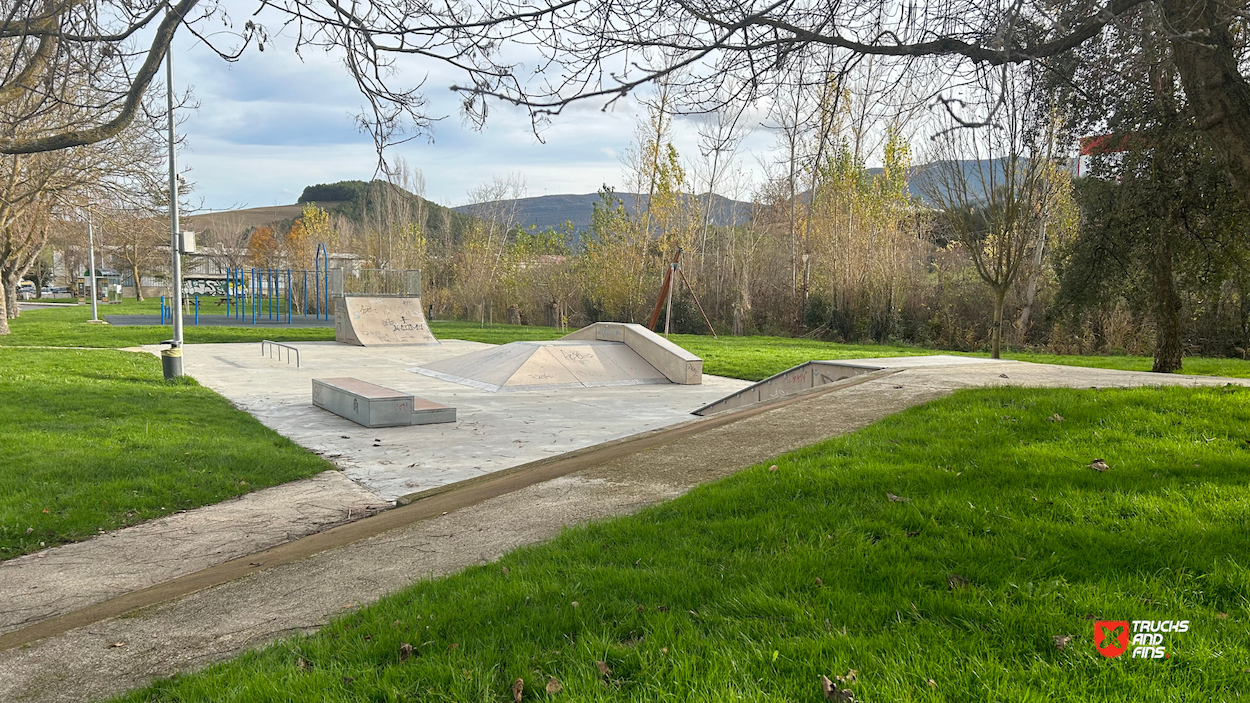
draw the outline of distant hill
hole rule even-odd
[[[432,240],[457,240],[474,219],[470,216],[432,202],[385,181],[375,180],[370,182],[358,181],[343,181],[331,184],[319,184],[306,187],[298,202],[316,202],[331,212],[340,214],[353,221],[362,222],[372,216],[379,216],[385,219],[389,199],[392,204],[407,204],[413,212],[426,212],[425,220],[422,224],[425,235]]]
[[[183,222],[188,230],[199,232],[216,231],[239,232],[257,227],[295,219],[300,216],[303,206],[299,204],[251,208],[191,215],[183,218]],[[327,208],[338,203],[322,203]]]
[[[270,226],[283,231],[301,214],[305,203],[312,202],[331,213],[340,215],[354,222],[362,222],[372,215],[387,217],[382,211],[397,203],[411,206],[411,211],[425,212],[425,220],[422,224],[427,237],[438,240],[444,237],[458,238],[473,218],[425,199],[384,181],[345,181],[329,184],[319,184],[306,187],[296,204],[253,208],[193,215],[184,218],[188,229],[199,232],[218,231],[230,233],[241,232],[260,226]]]
[[[497,201],[454,208],[457,212],[478,217],[488,217],[497,212],[511,212],[513,221],[506,224],[527,227],[534,226],[539,229],[558,228],[569,222],[575,230],[589,229],[594,205],[601,201],[598,193],[577,195],[572,194],[539,196],[519,199],[512,201]],[[719,195],[712,195],[712,224],[722,226],[735,222],[741,224],[749,220],[753,207],[751,203],[734,201]],[[634,193],[616,193],[627,209],[636,213],[645,207],[648,196]],[[702,202],[707,196],[698,196]]]
[[[385,208],[388,201],[406,203],[426,213],[424,229],[430,239],[458,239],[475,217],[493,217],[494,213],[512,212],[510,225],[559,228],[567,222],[578,232],[589,228],[594,205],[600,201],[599,193],[550,195],[449,208],[434,203],[384,181],[376,180],[369,182],[356,180],[312,185],[305,188],[297,204],[191,215],[185,219],[188,229],[199,231],[220,230],[239,232],[265,224],[282,230],[300,215],[304,202],[314,202],[331,212],[358,223]],[[719,226],[749,221],[754,207],[752,203],[733,200],[713,194],[712,224]],[[936,176],[939,163],[915,166],[908,189],[915,198],[926,200],[923,193]],[[977,160],[962,160],[956,162],[965,173],[974,194],[983,193]],[[648,196],[634,193],[616,193],[627,209],[636,213],[645,207]],[[1000,179],[1003,172],[1002,161],[997,159],[990,167]],[[868,169],[871,175],[881,174],[881,168]],[[699,196],[701,201],[709,196]]]
[[[499,212],[512,212],[514,221],[506,224],[517,224],[526,227],[534,226],[540,229],[561,227],[567,221],[577,230],[589,229],[594,205],[600,201],[599,193],[549,195],[455,207],[457,213],[485,218]],[[733,200],[714,194],[712,221],[714,225],[723,226],[733,222],[741,225],[749,220],[754,207],[752,203]],[[928,200],[923,193],[937,177],[939,162],[914,166],[909,184],[909,194],[923,201]],[[956,162],[970,182],[970,189],[973,194],[980,194],[984,189],[980,182],[978,160],[961,160]],[[635,213],[646,207],[647,195],[632,193],[616,193],[627,208]],[[992,167],[995,171],[995,176],[1001,178],[1003,172],[1001,160],[996,160]],[[867,171],[872,175],[882,174],[881,168],[872,168]]]

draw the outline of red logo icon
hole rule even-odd
[[[1095,621],[1095,645],[1100,654],[1109,658],[1118,657],[1127,650],[1129,639],[1128,621]]]

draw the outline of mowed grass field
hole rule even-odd
[[[159,360],[152,355],[105,350],[0,349],[0,459],[0,560],[6,559],[186,509],[190,509],[335,468],[331,464],[273,432],[217,394],[187,378],[175,384],[164,382]]]
[[[567,530],[552,542],[518,550],[493,563],[421,583],[337,619],[317,634],[288,639],[193,674],[163,681],[119,699],[132,703],[159,701],[231,703],[286,701],[512,701],[517,679],[522,701],[824,701],[819,676],[848,677],[841,685],[859,701],[1232,701],[1250,689],[1250,389],[1225,388],[1092,391],[1016,389],[969,390],[886,419],[856,433],[783,456],[635,515]],[[1166,659],[1105,658],[1094,649],[1094,620],[1190,620],[1188,633],[1165,635]],[[1086,465],[1102,458],[1110,469],[1099,473]]]
[[[866,344],[837,344],[815,340],[762,336],[713,338],[707,335],[673,335],[672,340],[704,359],[704,373],[757,381],[812,359],[850,359],[947,353],[985,357],[985,353],[950,352],[922,347]],[[89,306],[28,311],[12,323],[13,334],[0,338],[0,346],[39,346],[119,348],[159,343],[172,335],[170,326],[120,327],[86,324],[90,316]],[[332,328],[290,328],[283,326],[214,327],[186,325],[183,330],[188,344],[205,343],[257,342],[264,338],[276,341],[332,341],[335,335]],[[484,326],[464,321],[434,320],[429,324],[436,337],[501,344],[513,341],[556,339],[565,333],[554,327],[502,325]],[[1035,362],[1149,372],[1153,360],[1143,356],[1087,356],[1042,354],[1023,351],[1006,351],[1003,358]],[[1240,359],[1191,357],[1185,359],[1183,373],[1250,378],[1250,361]],[[102,317],[111,314],[157,314],[157,301],[126,301],[116,305],[100,307]]]

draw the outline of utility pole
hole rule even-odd
[[[96,267],[92,219],[89,206],[86,210],[88,230],[89,246],[89,275],[91,283],[90,289],[92,317],[89,322],[94,323],[101,323],[98,317],[97,296],[97,277],[98,273]]]
[[[172,52],[172,42],[166,50],[167,85],[168,150],[169,173],[169,195],[171,258],[171,275],[173,291],[173,337],[169,342],[170,348],[162,351],[163,368],[166,379],[182,376],[183,316],[182,282],[180,252],[180,229],[179,225],[174,106]]]

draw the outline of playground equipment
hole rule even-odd
[[[226,306],[226,316],[253,324],[270,322],[291,324],[295,315],[330,320],[329,301],[319,292],[325,288],[319,284],[328,280],[328,272],[269,268],[227,268],[220,302]]]
[[[419,270],[358,269],[349,272],[342,269],[333,269],[331,277],[331,297],[334,302],[336,341],[357,346],[438,344],[437,340],[429,330],[421,300],[421,275]]]
[[[226,267],[225,272],[199,276],[194,279],[207,288],[202,294],[218,297],[218,305],[225,305],[225,316],[245,323],[258,324],[263,323],[292,324],[296,315],[328,321],[332,319],[330,258],[325,244],[318,244],[314,261],[314,270],[253,267]],[[162,323],[173,314],[162,304]]]

